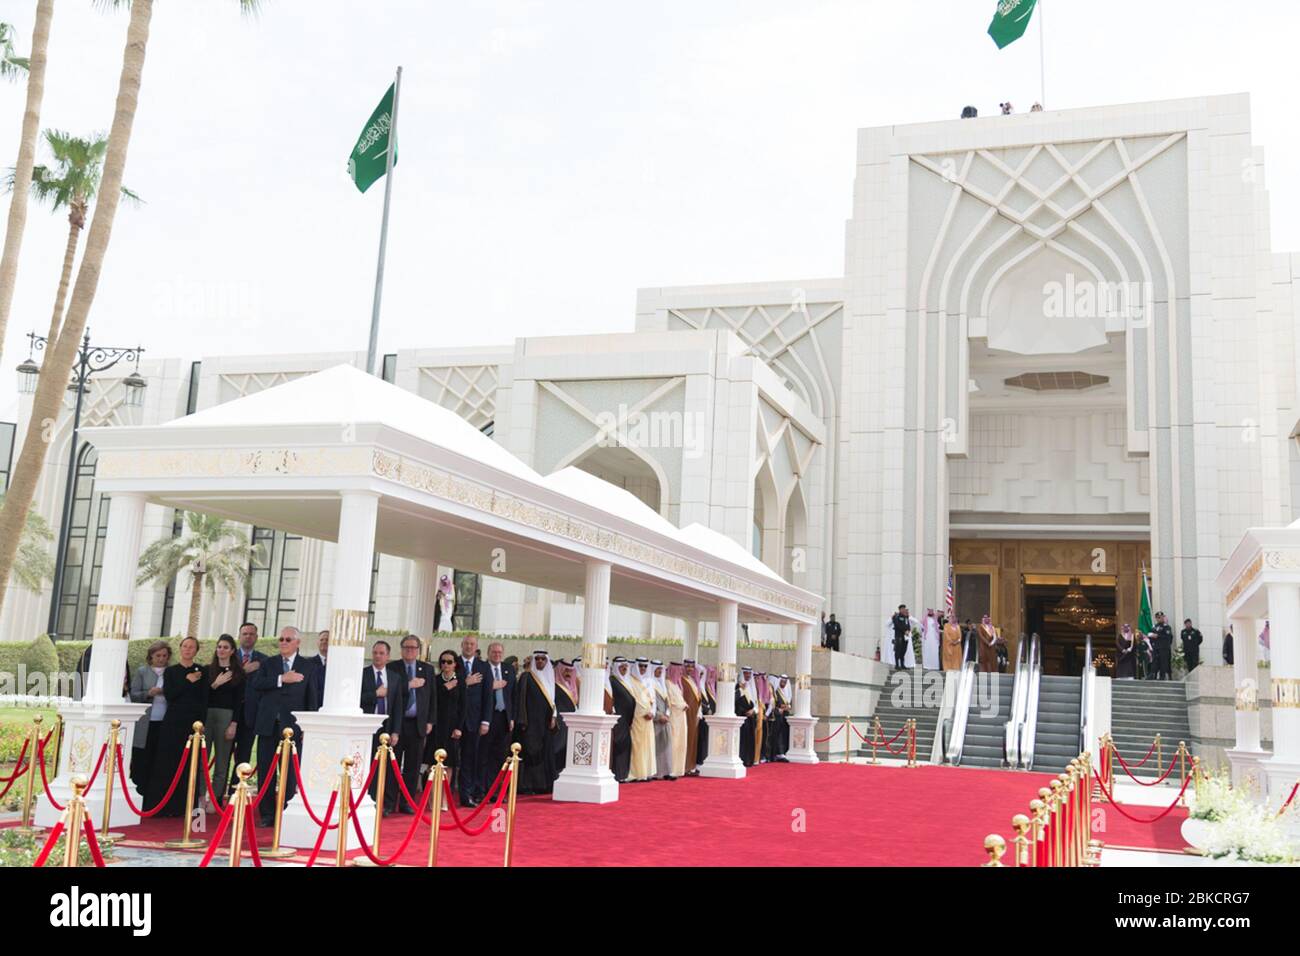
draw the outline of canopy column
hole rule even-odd
[[[1233,667],[1234,690],[1235,746],[1226,752],[1231,767],[1234,785],[1260,785],[1258,765],[1268,755],[1261,747],[1257,658],[1256,620],[1252,617],[1232,617],[1234,662]]]
[[[1286,799],[1300,774],[1300,585],[1293,582],[1272,582],[1267,585],[1269,633],[1272,733],[1273,753],[1263,764],[1267,778],[1269,801],[1276,807]]]
[[[786,758],[793,763],[810,764],[820,762],[814,750],[814,728],[817,719],[811,716],[811,676],[812,646],[814,627],[813,623],[800,623],[797,628],[796,663],[794,713],[788,720],[790,727],[790,748]]]
[[[53,757],[53,748],[47,752],[47,771],[52,777],[50,791],[61,805],[71,796],[71,779],[75,774],[90,777],[103,746],[109,742],[112,721],[120,721],[118,738],[129,775],[135,722],[150,706],[126,701],[123,690],[141,544],[146,498],[142,493],[114,492],[110,503],[89,667],[80,701],[61,708],[66,744],[60,747],[60,766],[56,769],[49,762]],[[114,781],[104,769],[84,796],[91,818],[98,824],[102,819],[105,794]],[[131,813],[124,800],[116,799],[112,808],[110,824],[114,827],[137,825],[140,819]],[[47,799],[38,802],[35,818],[37,826],[52,827],[61,815]]]
[[[438,566],[436,561],[427,559],[417,559],[412,562],[411,577],[411,592],[408,599],[405,625],[407,632],[419,636],[427,652],[432,633],[435,606],[438,595]]]
[[[610,769],[612,746],[611,733],[619,717],[604,713],[604,688],[607,651],[611,564],[590,558],[585,565],[582,677],[578,710],[561,716],[567,738],[567,755],[564,768],[554,784],[553,799],[559,801],[606,803],[618,800],[618,784]]]
[[[720,600],[719,604],[718,631],[718,650],[717,713],[706,717],[710,736],[708,755],[700,770],[702,776],[732,779],[744,778],[746,769],[739,756],[739,734],[745,718],[735,715],[735,696],[738,617],[738,603],[730,600]]]
[[[359,792],[369,771],[372,734],[383,721],[383,715],[363,714],[360,705],[360,678],[364,668],[369,620],[369,597],[379,495],[368,491],[345,491],[340,494],[340,512],[335,555],[330,647],[323,701],[318,712],[295,713],[303,737],[301,761],[303,784],[293,801],[286,806],[282,826],[282,844],[294,847],[314,847],[319,831],[302,805],[303,794],[318,814],[336,785],[341,760],[346,756],[359,757],[352,766],[353,786]],[[373,828],[374,806],[368,794],[363,792],[356,810],[363,833]],[[326,833],[324,848],[337,846],[337,829]],[[357,846],[355,830],[346,836],[350,846]]]

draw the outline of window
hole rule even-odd
[[[302,536],[254,526],[251,538],[251,544],[261,546],[261,559],[250,562],[246,593],[244,619],[257,625],[261,634],[276,634],[282,627],[295,625],[301,563]]]
[[[481,585],[481,577],[477,573],[456,571],[453,576],[456,602],[453,613],[453,630],[477,631],[479,624]]]
[[[110,498],[96,493],[94,480],[97,464],[97,450],[87,443],[78,455],[67,538],[64,550],[64,573],[58,601],[56,632],[59,637],[70,639],[89,639],[93,637],[93,626],[107,525]]]
[[[0,494],[6,493],[12,468],[12,460],[16,427],[15,423],[0,422]]]

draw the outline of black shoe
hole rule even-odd
[[[474,808],[479,805],[479,801],[471,798],[467,800],[462,800],[461,806],[465,808]]]
[[[274,825],[274,818],[269,818],[259,817],[258,824],[261,828],[272,828]]]
[[[673,775],[665,775],[663,779],[670,781],[674,781],[678,778]]]
[[[406,815],[414,815],[414,810],[408,805],[404,805],[397,811],[400,813]]]

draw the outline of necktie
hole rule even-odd
[[[404,715],[406,717],[417,717],[417,699],[415,693],[412,692],[408,694],[409,699],[407,705]],[[416,675],[416,668],[414,662],[407,662],[406,668],[409,681],[414,679]]]
[[[376,708],[375,713],[382,715],[386,714],[386,697],[376,697]],[[375,669],[376,690],[384,686],[383,675],[382,670]]]
[[[500,712],[505,710],[505,703],[503,689],[498,689],[494,691],[495,699],[495,707],[496,711]],[[494,663],[493,667],[494,681],[501,681],[500,667]]]
[[[287,673],[291,670],[290,666],[289,659],[285,658],[282,658],[282,672]]]

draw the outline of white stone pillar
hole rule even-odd
[[[1268,784],[1269,801],[1276,807],[1285,799],[1300,774],[1300,586],[1292,582],[1267,584],[1270,634],[1270,677],[1272,705],[1272,755],[1263,765]]]
[[[407,631],[419,637],[427,648],[431,639],[438,584],[438,566],[436,560],[419,559],[412,562],[410,581],[410,588],[405,625]]]
[[[1225,752],[1231,767],[1233,784],[1251,789],[1263,789],[1259,765],[1268,754],[1261,748],[1258,683],[1256,622],[1254,618],[1238,617],[1232,619],[1234,661],[1233,668],[1234,684],[1235,746]]]
[[[797,626],[794,714],[788,718],[791,738],[787,759],[793,763],[813,764],[819,762],[814,747],[814,728],[817,721],[811,714],[811,678],[812,646],[814,627],[813,623],[802,623]]]
[[[685,620],[685,631],[683,645],[683,659],[698,661],[700,630],[700,621],[694,618]]]
[[[57,771],[47,761],[47,769],[53,776],[49,787],[57,802],[66,805],[73,775],[90,776],[109,737],[112,720],[120,720],[118,737],[129,778],[135,723],[150,705],[129,703],[122,694],[131,627],[146,500],[144,495],[120,492],[111,495],[93,637],[90,666],[81,701],[61,708],[64,719],[64,742]],[[106,791],[115,782],[107,775],[107,760],[84,799],[96,827],[101,824]],[[110,820],[112,827],[131,826],[140,821],[128,808],[117,789]],[[60,814],[47,799],[39,800],[34,820],[40,826],[54,826]]]
[[[578,711],[560,716],[567,738],[565,767],[554,784],[553,800],[607,804],[618,799],[619,788],[610,768],[612,749],[612,728],[617,724],[618,716],[604,713],[604,685],[607,650],[611,565],[607,562],[589,559],[586,564],[583,635],[582,676]]]
[[[706,718],[710,735],[708,756],[700,768],[701,776],[733,779],[744,778],[746,769],[739,756],[739,733],[745,719],[735,715],[736,647],[738,624],[738,605],[735,601],[724,600],[719,602],[718,630],[719,634],[717,696],[717,713]]]
[[[338,542],[334,551],[333,608],[329,654],[323,703],[319,711],[294,714],[303,735],[301,759],[304,789],[314,812],[322,814],[341,772],[341,760],[346,756],[353,757],[352,776],[354,790],[360,790],[371,764],[371,741],[374,730],[384,721],[382,715],[362,714],[360,706],[360,681],[367,650],[369,596],[379,496],[375,493],[348,491],[341,494]],[[294,847],[313,847],[320,831],[307,814],[299,794],[286,806],[282,826],[282,843]],[[362,793],[356,810],[363,833],[373,830],[374,806],[368,794]],[[337,829],[326,834],[323,847],[337,846]],[[354,830],[347,835],[350,847],[358,846]]]

